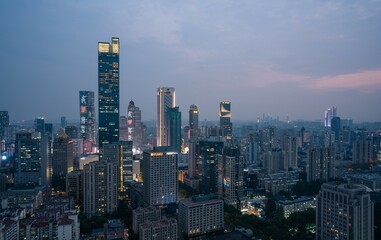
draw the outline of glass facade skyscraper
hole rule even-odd
[[[103,149],[103,144],[107,143],[118,142],[119,140],[119,38],[112,38],[112,43],[104,42],[98,42],[98,101],[99,119],[98,130],[99,150],[102,155]]]
[[[231,102],[229,101],[224,101],[220,103],[220,125],[221,137],[226,137],[227,139],[231,139],[232,135],[232,131],[231,114]]]

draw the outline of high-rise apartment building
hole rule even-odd
[[[316,240],[334,240],[338,239],[347,240],[374,240],[374,206],[371,200],[370,195],[367,191],[365,186],[354,184],[337,184],[334,182],[329,183],[324,183],[317,197],[316,214]]]
[[[231,139],[232,135],[232,131],[231,114],[231,102],[229,101],[222,101],[224,102],[220,102],[220,109],[219,113],[220,119],[220,136],[227,139],[227,140]]]
[[[139,207],[138,208],[133,210],[132,217],[133,215],[132,227],[133,231],[137,234],[139,233],[140,225],[146,222],[151,221],[149,222],[160,220],[161,218],[161,209],[157,206],[150,206],[145,208]]]
[[[296,137],[295,137],[288,136],[283,138],[283,144],[282,149],[284,150],[287,163],[288,163],[288,167],[294,167],[294,168],[298,167],[298,158],[297,141]]]
[[[32,133],[16,133],[15,154],[15,185],[36,185],[40,184],[41,158],[40,139],[32,138]]]
[[[331,121],[331,129],[333,133],[334,131],[335,135],[335,141],[338,142],[339,142],[341,133],[341,121],[340,117],[333,117]]]
[[[364,140],[359,140],[353,141],[352,146],[352,159],[353,163],[362,164],[367,164],[373,161],[373,146],[372,141],[371,139],[368,139]]]
[[[189,238],[218,231],[223,230],[224,226],[224,208],[223,201],[209,195],[202,196],[195,196],[189,199],[184,199],[179,202],[179,218],[179,226],[181,233],[186,235]]]
[[[84,215],[89,218],[107,213],[111,213],[117,210],[118,206],[118,166],[116,162],[100,161],[96,161],[85,165],[83,172],[83,196],[84,200],[83,203]]]
[[[330,179],[335,177],[335,148],[331,147],[329,148],[314,148],[309,150],[306,169],[307,173],[307,182],[315,181],[319,180],[323,181],[327,181]]]
[[[189,139],[196,138],[199,136],[199,111],[197,106],[193,104],[190,106],[189,113]]]
[[[220,199],[223,199],[226,204],[231,205],[239,209],[243,206],[244,202],[243,170],[244,166],[243,156],[240,154],[240,150],[238,148],[224,147],[222,154],[217,156],[218,162],[218,192]]]
[[[92,153],[92,149],[96,146],[96,125],[95,110],[94,91],[79,91],[80,114],[80,135],[83,140],[83,151],[86,155]]]
[[[168,119],[169,125],[169,146],[170,146],[178,152],[182,151],[181,150],[182,141],[181,128],[181,112],[179,111],[179,107],[176,107],[172,108],[168,108],[168,115],[169,121]]]
[[[133,151],[132,153],[133,145],[133,141],[122,141],[114,143],[104,145],[104,149],[103,160],[111,162],[116,162],[118,165],[118,186],[119,192],[127,192],[128,189],[133,180]]]
[[[9,116],[8,111],[0,111],[0,139],[4,136],[4,132],[5,128],[9,126]]]
[[[165,147],[158,147],[151,151],[145,151],[143,154],[142,166],[143,180],[143,190],[144,200],[150,205],[160,205],[174,203],[178,202],[178,153],[171,150]]]
[[[169,128],[169,120],[168,113],[169,115],[168,109],[170,108],[174,108],[175,106],[175,89],[170,87],[162,87],[157,89],[157,146],[168,146],[170,145]]]
[[[119,140],[119,88],[119,38],[113,37],[111,43],[105,42],[99,42],[98,45],[98,109],[99,113],[98,132],[99,150],[102,155],[103,151],[103,144],[107,143],[118,142]]]
[[[267,172],[268,173],[275,173],[281,171],[287,171],[289,166],[288,159],[286,158],[285,151],[282,151],[284,150],[278,148],[274,148],[274,149],[267,151],[263,154],[263,166]]]

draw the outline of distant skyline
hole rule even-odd
[[[263,1],[202,0],[188,1],[114,1],[108,3],[101,1],[73,1],[52,2],[47,0],[35,1],[6,1],[0,1],[0,72],[0,110],[8,110],[11,121],[30,120],[41,116],[50,121],[58,121],[61,116],[79,120],[79,91],[85,90],[98,92],[97,59],[97,44],[118,36],[120,40],[120,114],[126,116],[129,100],[142,110],[142,121],[156,120],[156,90],[160,87],[173,87],[176,91],[176,103],[185,117],[191,104],[197,104],[200,113],[199,120],[218,120],[219,105],[220,101],[232,101],[232,120],[254,121],[264,113],[285,121],[287,116],[291,119],[322,120],[326,109],[336,105],[339,117],[352,119],[357,122],[368,121],[381,121],[381,0]]]

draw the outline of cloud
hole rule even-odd
[[[354,73],[337,75],[335,76],[330,76],[324,77],[317,79],[311,83],[310,88],[318,90],[351,90],[349,89],[368,91],[374,91],[381,90],[381,69],[376,70],[370,70]]]

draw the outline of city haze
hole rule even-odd
[[[291,119],[323,120],[325,110],[330,107],[337,106],[339,116],[357,121],[381,121],[381,44],[381,1],[294,1],[290,2],[268,1],[154,1],[115,1],[107,4],[103,1],[66,1],[62,2],[40,1],[1,1],[0,6],[1,52],[0,59],[1,81],[0,110],[8,110],[12,121],[35,118],[40,116],[57,121],[60,116],[79,120],[79,90],[97,91],[97,43],[120,37],[120,115],[126,115],[128,102],[132,99],[141,110],[143,120],[156,119],[156,91],[158,87],[174,87],[176,91],[176,102],[186,119],[190,104],[196,104],[200,111],[200,119],[217,120],[220,101],[232,101],[232,120],[255,120],[264,113],[285,120],[287,115]]]

